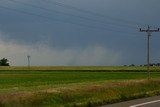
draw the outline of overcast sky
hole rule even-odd
[[[46,66],[69,65],[111,65],[146,64],[146,42],[147,34],[138,31],[139,27],[146,28],[148,24],[154,29],[159,26],[160,21],[160,16],[159,12],[160,8],[160,0],[0,0],[0,58],[5,58],[9,59],[10,64],[14,66],[22,66],[27,65],[27,55],[31,55],[31,65],[37,66],[42,65]],[[160,33],[153,33],[151,40],[151,61],[155,63],[160,62]]]

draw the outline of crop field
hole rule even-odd
[[[137,98],[151,96],[160,94],[160,72],[157,72],[159,68],[156,68],[156,72],[151,72],[152,80],[147,80],[147,72],[122,72],[121,73],[122,68],[113,68],[113,70],[117,69],[116,72],[98,72],[97,69],[100,71],[101,67],[95,68],[91,68],[95,70],[94,72],[86,71],[84,73],[85,68],[77,68],[75,72],[73,67],[68,68],[63,66],[61,71],[59,67],[51,67],[52,69],[46,67],[42,67],[37,70],[36,71],[36,67],[27,68],[23,67],[12,67],[8,68],[3,66],[0,71],[0,107],[94,107],[99,106],[105,104],[123,101]],[[103,67],[107,69],[111,70],[111,68]],[[89,66],[87,70],[91,70]],[[80,72],[81,69],[84,72]],[[120,71],[117,70],[121,69]],[[132,68],[127,68],[130,69]]]
[[[0,71],[9,70],[22,70],[20,71],[25,70],[39,70],[43,71],[43,70],[47,71],[45,70],[51,71],[56,70],[75,71],[145,71],[147,68],[144,66],[32,66],[29,68],[26,66],[12,66],[10,67],[0,67]],[[160,67],[158,66],[152,66],[149,68],[153,71],[160,71]]]

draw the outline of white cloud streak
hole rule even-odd
[[[72,65],[114,65],[121,61],[121,53],[114,50],[109,49],[100,45],[88,46],[84,48],[67,48],[65,49],[51,48],[46,44],[42,42],[33,46],[34,45],[25,45],[19,44],[10,40],[5,40],[1,38],[0,39],[0,58],[5,58],[9,59],[10,64],[14,66],[23,66],[27,65],[27,55],[30,55],[31,57],[31,65],[36,66],[47,66]],[[3,35],[2,32],[0,35]]]

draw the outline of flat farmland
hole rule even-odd
[[[100,105],[123,101],[137,98],[158,95],[160,94],[160,72],[155,72],[151,72],[152,80],[147,80],[147,72],[124,72],[116,70],[116,72],[99,72],[94,68],[94,72],[87,71],[83,68],[83,72],[79,72],[82,68],[75,72],[74,69],[69,68],[60,70],[60,68],[56,69],[43,68],[43,67],[36,70],[35,71],[33,67],[29,68],[25,67],[22,71],[23,67],[19,68],[14,67],[9,68],[5,67],[0,71],[0,107],[77,107],[89,107],[100,106]],[[90,71],[92,69],[89,67]],[[113,68],[116,69],[118,68]],[[156,70],[157,71],[157,67]]]
[[[50,71],[57,70],[63,71],[61,70],[65,71],[69,70],[67,71],[146,71],[147,69],[147,67],[145,66],[32,66],[29,68],[26,66],[11,66],[9,67],[0,67],[0,71],[9,70],[13,70],[11,71],[18,70],[22,70],[20,71],[24,70],[22,71],[27,70],[39,70],[44,71],[42,70],[48,71],[46,70]],[[160,67],[158,66],[152,66],[149,68],[153,71],[160,71]]]

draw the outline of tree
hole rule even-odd
[[[130,64],[132,65],[128,65],[131,66],[136,66],[134,64]]]
[[[156,66],[160,66],[160,63],[157,63]]]
[[[8,59],[4,58],[0,60],[0,66],[9,66]]]

